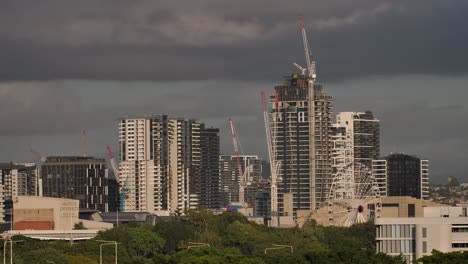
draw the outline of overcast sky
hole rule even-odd
[[[0,161],[34,161],[28,149],[34,147],[44,155],[80,155],[81,129],[87,128],[89,154],[104,156],[106,145],[117,146],[117,119],[126,115],[165,114],[181,117],[192,117],[221,129],[221,149],[224,154],[232,152],[227,120],[232,115],[245,153],[265,156],[266,150],[259,93],[261,89],[271,93],[274,85],[281,83],[283,77],[295,71],[291,63],[305,64],[298,18],[303,14],[313,56],[317,63],[318,80],[335,99],[335,112],[371,110],[381,120],[382,154],[402,152],[430,159],[431,179],[442,183],[449,176],[456,176],[468,181],[465,163],[468,158],[468,89],[468,1],[447,0],[383,1],[378,0],[280,1],[222,1],[216,0],[194,1],[98,1],[41,1],[3,0],[0,7]]]

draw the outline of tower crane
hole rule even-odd
[[[247,174],[248,170],[246,167],[243,172],[240,157],[239,145],[239,140],[231,117],[229,117],[229,121],[231,134],[233,142],[236,159],[240,177],[241,177],[239,183],[239,202],[244,208],[248,206],[245,202],[245,187],[247,184]]]
[[[124,211],[125,207],[124,208],[124,203],[128,196],[128,195],[131,191],[130,187],[128,185],[128,174],[121,187],[119,192],[120,194],[120,200],[119,211]],[[106,146],[108,156],[111,163],[111,166],[113,170],[115,177],[116,181],[119,182],[119,175],[118,168],[116,164],[115,158],[111,149],[108,145],[107,148]]]
[[[309,46],[305,29],[304,17],[302,15],[300,18],[300,28],[302,35],[303,44],[306,61],[307,65],[308,77],[308,109],[309,131],[309,135],[311,138],[315,138],[315,135],[310,133],[315,133],[315,124],[316,120],[315,107],[315,81],[317,76],[315,66],[315,61],[311,60],[311,53],[309,49]],[[311,139],[309,144],[310,162],[309,171],[310,177],[310,186],[311,190],[315,190],[316,161],[315,152],[315,141]],[[315,194],[311,194],[311,209],[314,210],[316,209],[316,199]]]
[[[39,160],[42,162],[45,162],[46,160],[46,158],[44,157],[35,150],[31,148],[30,150],[33,155]]]
[[[268,110],[268,104],[265,92],[262,90],[261,95],[262,103],[266,135],[270,165],[271,177],[271,226],[276,228],[279,224],[278,217],[278,192],[277,185],[282,179],[278,177],[278,173],[280,168],[280,162],[276,160],[275,149],[275,144],[274,139],[276,135],[276,129],[271,127],[269,115]],[[278,108],[277,100],[275,103],[275,112]]]

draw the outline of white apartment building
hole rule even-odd
[[[377,252],[385,253],[389,255],[396,256],[402,255],[405,260],[409,263],[426,255],[430,255],[433,250],[444,252],[463,251],[468,249],[468,220],[466,207],[424,207],[424,217],[404,218],[379,218],[375,220],[376,229],[376,248]]]
[[[150,117],[122,119],[119,124],[119,139],[120,151],[119,176],[120,186],[127,190],[123,208],[124,211],[145,211],[150,212],[165,211],[182,213],[187,209],[195,208],[199,202],[196,183],[199,179],[198,175],[200,171],[200,124],[192,119],[170,118],[164,115]]]
[[[333,164],[334,168],[339,169],[343,166],[354,163],[365,165],[370,169],[372,160],[380,156],[380,120],[376,119],[370,111],[364,112],[341,112],[337,114],[336,121],[333,125],[334,129],[333,141],[334,143],[332,153]]]
[[[355,197],[355,178],[362,176],[366,177],[371,174],[371,168],[372,160],[380,156],[380,121],[373,116],[372,112],[367,111],[365,112],[341,112],[337,114],[336,121],[333,125],[332,142],[332,166],[333,176],[340,180],[336,180],[337,184],[335,191],[344,197]]]

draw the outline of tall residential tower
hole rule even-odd
[[[119,141],[120,147],[119,178],[121,186],[126,186],[129,191],[126,196],[123,207],[125,211],[168,211],[172,213],[183,212],[187,209],[192,209],[200,204],[211,208],[217,206],[219,197],[219,170],[213,169],[213,161],[219,156],[219,142],[217,129],[205,129],[204,125],[193,119],[177,118],[170,118],[165,115],[148,117],[122,119],[119,124]],[[206,190],[207,186],[210,190]]]
[[[300,76],[294,73],[291,78],[286,78],[283,85],[275,86],[275,96],[270,97],[273,136],[274,156],[281,165],[277,174],[282,180],[278,185],[278,209],[281,214],[289,205],[284,204],[285,194],[292,194],[292,207],[294,212],[301,210],[314,210],[322,206],[327,197],[331,179],[331,153],[332,143],[331,139],[332,131],[331,119],[332,109],[332,97],[328,95],[322,90],[322,86],[313,82],[314,77]]]

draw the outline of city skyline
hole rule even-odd
[[[461,58],[466,55],[467,36],[459,32],[466,20],[462,18],[468,3],[453,1],[443,6],[435,1],[393,2],[377,1],[362,1],[346,4],[335,2],[317,4],[297,2],[297,6],[257,5],[269,7],[254,12],[248,3],[238,2],[233,9],[218,5],[155,6],[151,3],[93,6],[92,1],[80,6],[54,5],[55,16],[46,16],[52,3],[45,1],[35,8],[22,6],[20,2],[8,3],[1,13],[0,34],[0,83],[0,135],[3,147],[0,153],[2,162],[32,162],[35,158],[28,152],[31,146],[44,155],[80,155],[81,129],[88,130],[88,154],[105,158],[106,145],[117,146],[117,119],[127,116],[167,114],[198,119],[210,126],[221,128],[221,154],[233,153],[229,138],[227,117],[232,116],[238,128],[239,136],[246,153],[266,158],[266,145],[261,117],[260,90],[270,91],[281,79],[295,71],[292,62],[304,64],[297,18],[300,11],[305,17],[312,53],[317,62],[318,80],[335,100],[335,112],[371,110],[381,121],[381,155],[402,152],[431,160],[431,180],[442,182],[450,175],[468,181],[463,165],[468,142],[466,117],[468,113],[464,100],[468,95],[466,89],[468,66]],[[147,38],[142,37],[141,32],[148,32]]]

